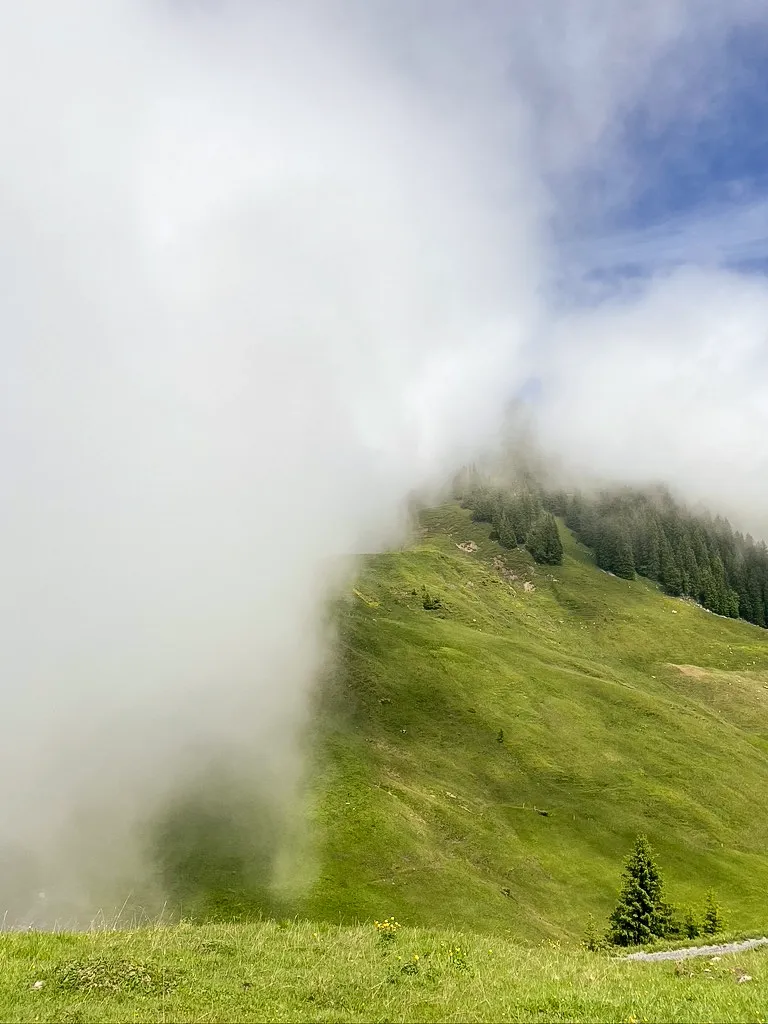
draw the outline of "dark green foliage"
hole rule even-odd
[[[662,879],[654,860],[647,839],[643,836],[639,836],[627,861],[623,874],[623,882],[617,905],[610,917],[609,938],[614,944],[624,946],[642,944],[667,935],[671,931],[672,909],[664,900]]]
[[[422,588],[422,603],[425,610],[435,610],[441,608],[441,601],[439,597],[430,593],[424,585]]]
[[[492,523],[493,529],[491,537],[505,547],[512,548],[526,543],[529,536],[542,517],[543,509],[540,495],[532,490],[526,485],[515,489],[493,488],[487,483],[465,493],[464,504],[471,509],[473,521]]]
[[[711,936],[723,930],[723,918],[722,909],[717,901],[713,890],[710,889],[706,895],[705,905],[703,917],[702,930],[705,935]]]
[[[522,502],[513,500],[511,505],[510,518],[515,538],[515,544],[524,544],[530,526],[530,522],[526,514],[526,510]]]
[[[526,547],[537,562],[550,565],[558,565],[562,563],[563,550],[556,521],[551,513],[545,511],[534,524],[526,540]]]
[[[493,523],[495,539],[508,548],[524,544],[537,561],[547,564],[561,564],[560,542],[552,514],[561,515],[583,544],[593,549],[598,567],[629,580],[637,573],[656,582],[672,597],[688,597],[721,616],[743,618],[765,628],[768,623],[768,550],[765,544],[733,531],[726,519],[691,513],[662,488],[642,491],[624,487],[587,496],[580,492],[543,491],[529,472],[513,487],[495,488],[474,469],[465,473],[460,487],[474,520]]]
[[[496,511],[496,499],[494,494],[488,487],[480,487],[468,494],[467,503],[472,511],[472,519],[477,522],[492,522]]]
[[[617,520],[606,524],[598,536],[595,547],[596,560],[599,567],[618,576],[629,579],[635,578],[635,566],[633,552],[628,527],[625,522]]]
[[[696,595],[700,590],[700,570],[696,560],[689,534],[684,532],[674,552],[674,556],[680,571],[682,592],[687,595]]]
[[[617,576],[628,579],[633,579],[635,575],[634,561],[632,549],[628,535],[624,532],[620,531],[617,537],[615,555],[614,571]]]
[[[501,545],[508,548],[512,548],[516,546],[517,540],[510,513],[504,504],[500,503],[494,516],[493,521],[494,531],[496,538]]]
[[[642,576],[657,581],[668,595],[690,597],[718,615],[740,617],[764,627],[768,624],[768,550],[765,545],[733,531],[726,519],[692,515],[663,490],[644,492],[626,488],[603,492],[589,499],[577,491],[567,499],[565,521],[582,542],[593,549],[598,567],[630,579],[634,568]],[[558,494],[557,503],[562,506],[562,496]]]
[[[692,909],[691,908],[687,908],[683,921],[683,929],[686,937],[691,939],[699,937],[701,933],[701,927]]]
[[[666,592],[672,596],[679,596],[683,594],[683,578],[672,548],[666,536],[662,542],[659,580]]]

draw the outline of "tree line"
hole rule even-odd
[[[613,488],[590,494],[546,489],[529,473],[522,473],[515,483],[497,486],[473,467],[466,467],[454,481],[454,493],[472,512],[473,520],[491,523],[495,538],[505,547],[525,546],[539,563],[561,564],[563,551],[554,517],[561,517],[579,540],[593,551],[598,567],[629,580],[637,574],[657,582],[671,596],[688,597],[717,614],[746,620],[764,628],[768,626],[768,549],[765,543],[733,529],[727,519],[707,513],[695,513],[674,499],[666,489]]]
[[[678,503],[663,489],[651,491],[624,488],[587,496],[581,493],[542,492],[542,502],[555,514],[561,516],[579,539],[593,550],[598,567],[630,580],[636,573],[658,582],[667,594],[691,598],[717,614],[744,619],[763,627],[768,626],[768,550],[765,543],[733,530],[727,519],[707,514],[695,514]]]
[[[455,495],[461,499],[463,505],[471,510],[473,521],[490,523],[492,527],[491,537],[507,548],[525,546],[535,560],[540,564],[558,565],[562,563],[563,549],[556,521],[552,512],[545,507],[545,497],[541,489],[523,482],[514,487],[498,487],[485,480],[475,470],[467,470],[461,480],[457,479],[454,487]]]

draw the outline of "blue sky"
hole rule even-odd
[[[683,264],[732,267],[763,272],[768,268],[768,27],[760,21],[728,29],[705,54],[701,71],[707,83],[707,94],[696,96],[700,77],[692,74],[691,88],[683,89],[682,99],[660,117],[642,95],[620,115],[614,130],[622,159],[605,162],[603,150],[598,161],[582,167],[575,199],[590,212],[563,241],[565,254],[578,265],[578,273],[595,282],[649,275],[662,269]],[[660,58],[657,73],[662,76],[675,64],[684,80],[687,64],[700,57],[695,34],[684,36]]]

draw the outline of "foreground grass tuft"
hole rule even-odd
[[[168,992],[175,983],[176,972],[147,961],[129,959],[125,957],[91,956],[81,959],[75,959],[62,963],[55,972],[52,979],[55,985],[64,990],[72,992],[140,993],[149,995]]]

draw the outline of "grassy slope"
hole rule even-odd
[[[644,1021],[763,1020],[768,961],[765,950],[682,965],[628,963],[547,942],[532,947],[519,940],[574,939],[589,911],[604,916],[614,900],[621,860],[637,830],[645,829],[655,844],[675,902],[699,901],[708,885],[715,885],[730,912],[730,928],[749,932],[767,925],[768,633],[664,597],[641,581],[628,583],[600,573],[568,534],[566,564],[551,571],[534,567],[522,552],[503,552],[455,505],[425,513],[426,536],[411,550],[371,558],[342,612],[343,661],[335,682],[323,695],[322,736],[314,797],[320,838],[318,878],[300,908],[314,922],[206,924],[75,935],[0,935],[0,1019],[11,1021],[387,1021]],[[379,941],[369,919],[391,915],[433,929],[404,927],[390,944]],[[418,593],[423,584],[443,599],[442,611],[426,612]],[[501,555],[520,579],[509,581],[492,564]],[[464,554],[455,545],[472,538],[478,553]],[[339,920],[370,922],[344,927],[317,922]],[[525,577],[533,578],[535,593],[523,592]]]
[[[74,935],[16,934],[0,936],[0,1018],[4,1021],[201,1021],[666,1021],[753,1021],[764,1020],[768,954],[757,951],[710,962],[705,958],[682,965],[626,963],[595,954],[551,947],[525,948],[503,939],[404,928],[393,942],[382,943],[371,926],[343,928],[305,923],[282,927],[276,924],[207,925]],[[746,973],[751,980],[740,984],[737,979]]]
[[[714,885],[727,909],[729,926],[747,930],[768,925],[768,813],[768,634],[747,624],[721,619],[689,603],[667,598],[642,580],[629,583],[596,570],[587,552],[563,529],[567,557],[562,568],[535,567],[523,552],[504,552],[456,505],[424,513],[425,536],[410,550],[370,557],[343,613],[344,671],[327,705],[327,758],[318,791],[318,819],[323,837],[321,877],[301,910],[318,919],[353,921],[393,915],[409,923],[506,931],[523,940],[578,936],[588,912],[604,918],[615,900],[620,864],[638,830],[646,831],[657,851],[675,904],[701,903],[706,887]],[[442,612],[425,612],[419,594],[422,584],[442,597]],[[502,555],[520,579],[509,582],[493,568],[492,558]],[[467,539],[477,542],[478,553],[464,554],[456,546]],[[684,675],[677,665],[700,666],[710,671]],[[532,578],[536,592],[523,592],[523,577]]]

